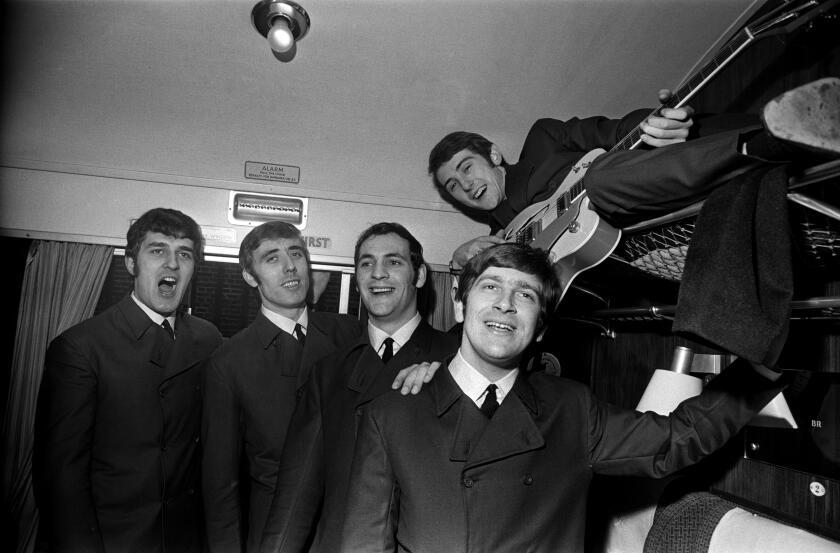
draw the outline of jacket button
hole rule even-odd
[[[474,481],[471,478],[467,477],[463,479],[463,484],[466,488],[470,488],[474,485]]]
[[[355,412],[357,417],[361,417],[362,415],[362,410],[361,408],[357,408]]]
[[[165,452],[167,451],[167,447],[164,443],[164,445],[161,445],[161,451]]]
[[[200,439],[200,436],[196,435],[194,438],[194,442],[197,443],[199,443]]]
[[[191,488],[186,491],[187,496],[188,495],[193,495],[195,492],[196,491],[192,488]]]
[[[527,473],[523,476],[522,480],[523,484],[527,486],[531,485],[533,482],[533,478],[531,474]]]

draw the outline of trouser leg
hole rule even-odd
[[[721,132],[660,148],[610,152],[595,159],[584,177],[584,183],[590,200],[602,216],[613,225],[622,227],[671,212],[704,199],[713,189],[764,162],[738,153],[743,138],[761,127],[750,128]]]

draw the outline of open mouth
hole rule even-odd
[[[295,280],[290,280],[285,282],[281,285],[283,288],[290,289],[298,288],[300,285],[300,280],[298,279],[293,279]]]
[[[508,324],[495,321],[485,321],[485,325],[492,330],[500,332],[512,332],[516,329],[514,327]]]
[[[393,287],[370,287],[369,290],[372,294],[376,295],[387,294],[391,293],[395,290]]]
[[[161,295],[166,297],[170,297],[174,295],[177,287],[177,279],[171,276],[167,276],[161,278],[158,283],[158,289]]]
[[[477,200],[483,195],[487,188],[486,184],[478,188],[474,194],[473,195],[473,199]]]

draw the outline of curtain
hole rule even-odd
[[[432,326],[440,330],[447,331],[455,324],[454,314],[454,310],[451,298],[451,290],[453,283],[453,277],[447,272],[441,272],[429,271],[428,274],[427,286],[431,284],[434,289],[435,304],[426,317],[427,322]]]
[[[27,553],[33,551],[37,531],[38,517],[33,497],[31,475],[34,421],[37,397],[44,366],[46,349],[52,339],[71,326],[92,316],[109,268],[114,248],[109,246],[43,241],[34,241],[29,250],[20,300],[7,406],[2,422],[2,437],[5,462],[3,467],[2,480],[5,512],[17,527],[18,552]]]

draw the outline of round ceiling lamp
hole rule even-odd
[[[267,38],[269,45],[276,57],[282,61],[290,61],[296,50],[297,42],[305,36],[310,26],[310,19],[308,13],[298,4],[289,0],[263,0],[253,7],[251,16],[253,25],[260,34]]]

